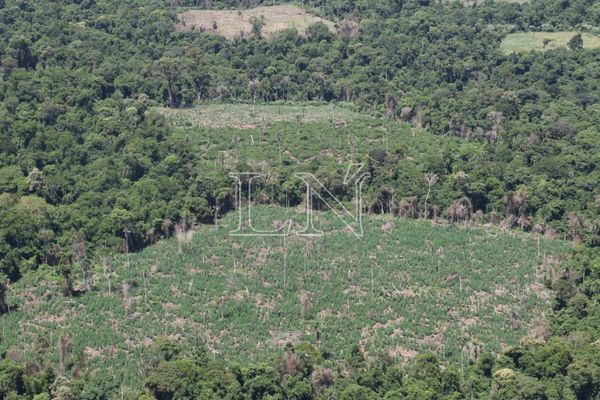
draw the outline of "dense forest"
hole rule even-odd
[[[176,30],[177,14],[185,5],[203,8],[246,8],[262,4],[254,1],[200,1],[0,0],[0,315],[11,307],[5,297],[7,285],[41,269],[53,268],[68,281],[74,264],[90,265],[97,254],[134,251],[172,234],[180,220],[190,224],[206,223],[233,209],[233,183],[228,173],[246,166],[209,166],[153,107],[182,108],[205,102],[334,102],[401,124],[458,140],[460,145],[444,147],[417,165],[408,162],[403,146],[376,149],[356,156],[370,167],[366,211],[416,218],[444,218],[454,223],[477,219],[574,241],[573,254],[563,262],[560,278],[550,284],[557,293],[546,342],[526,344],[498,357],[486,354],[462,373],[442,365],[434,355],[422,354],[405,370],[383,359],[375,365],[366,363],[357,349],[350,349],[344,371],[331,371],[315,349],[290,347],[277,357],[277,365],[231,366],[211,359],[199,344],[197,354],[182,354],[172,342],[158,347],[142,398],[431,399],[451,398],[596,399],[600,397],[600,97],[600,49],[585,49],[577,39],[564,48],[538,52],[503,53],[498,44],[509,33],[523,31],[576,31],[597,33],[600,25],[600,2],[592,0],[536,0],[520,3],[486,1],[473,4],[419,0],[394,1],[303,1],[303,5],[336,22],[336,34],[320,23],[312,25],[304,36],[290,29],[264,39],[260,34],[231,40],[205,32]],[[116,387],[90,387],[86,375],[74,373],[68,386],[62,372],[5,359],[0,364],[0,399],[36,398],[89,399],[117,398]],[[280,168],[269,183],[280,200],[284,190],[295,206],[302,201],[303,187]],[[334,192],[349,198],[348,189],[322,171]]]

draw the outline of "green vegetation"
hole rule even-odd
[[[282,103],[276,105],[260,103],[256,104],[241,103],[227,104],[204,104],[191,108],[154,108],[158,113],[165,116],[174,126],[182,128],[198,126],[216,128],[256,129],[262,126],[264,130],[276,122],[287,122],[296,124],[295,128],[304,130],[303,124],[309,124],[319,122],[324,124],[320,127],[333,126],[346,126],[350,123],[360,120],[370,120],[374,123],[379,123],[378,121],[354,110],[348,104],[346,108],[337,104],[329,105],[322,103],[309,104],[305,103],[290,104]]]
[[[43,399],[380,399],[597,399],[600,395],[600,172],[598,48],[591,46],[600,25],[598,0],[512,2],[366,1],[302,2],[326,21],[271,33],[272,21],[245,9],[263,5],[261,1],[151,0],[0,0],[0,400]],[[297,238],[270,243],[255,239],[235,241],[223,235],[233,218],[235,189],[230,172],[255,170],[267,173],[256,202],[269,203],[268,213],[296,213],[306,195],[294,172],[312,172],[347,206],[357,194],[342,179],[350,161],[362,162],[372,178],[364,187],[364,210],[374,234],[357,243],[340,232],[314,242],[311,255]],[[180,16],[190,6],[203,15],[232,15],[253,33],[229,39],[207,31],[233,28],[211,20],[208,29],[182,29]],[[548,51],[511,51],[520,45]],[[575,243],[568,255],[553,262],[569,245]]]
[[[69,339],[69,350],[64,362],[67,369],[85,368],[95,382],[107,379],[107,371],[115,371],[112,384],[134,393],[142,384],[138,370],[148,374],[155,348],[165,337],[177,342],[183,354],[192,354],[197,345],[209,349],[217,360],[248,362],[270,361],[289,344],[310,343],[319,359],[327,353],[328,365],[341,367],[354,343],[360,345],[361,355],[371,363],[383,356],[399,366],[415,357],[420,351],[430,350],[445,362],[466,367],[484,351],[497,351],[517,344],[526,333],[533,344],[545,339],[548,328],[540,318],[552,297],[542,283],[553,279],[560,254],[566,250],[565,244],[528,235],[504,233],[497,229],[444,225],[434,226],[428,221],[397,220],[388,216],[369,217],[365,222],[365,235],[361,240],[353,236],[330,214],[318,213],[316,226],[328,233],[320,238],[230,237],[227,232],[236,228],[237,218],[232,215],[219,223],[217,228],[205,226],[188,235],[181,233],[138,254],[105,258],[93,265],[91,278],[81,269],[74,270],[75,290],[85,292],[87,284],[93,289],[71,300],[60,295],[64,280],[50,270],[38,275],[38,281],[23,279],[12,288],[9,300],[19,311],[5,315],[0,353],[17,354],[23,362],[46,365],[48,360],[60,360],[60,337]],[[300,210],[257,207],[254,216],[257,228],[271,228],[271,222],[291,218],[300,226],[305,215]]]
[[[164,336],[176,340],[187,353],[200,341],[222,360],[244,362],[268,361],[288,343],[307,342],[330,357],[333,365],[345,358],[345,352],[359,342],[363,356],[372,361],[383,355],[398,363],[410,360],[421,350],[430,350],[447,362],[465,365],[483,351],[498,351],[517,344],[527,332],[532,340],[544,339],[545,323],[540,319],[552,296],[543,283],[550,280],[567,245],[529,235],[504,233],[492,228],[436,225],[428,221],[399,220],[384,216],[366,218],[364,238],[355,238],[333,214],[319,213],[315,224],[327,234],[319,238],[232,237],[227,234],[237,226],[237,217],[233,215],[218,223],[218,228],[203,226],[193,232],[193,240],[183,234],[138,253],[104,259],[93,265],[91,277],[79,268],[74,271],[75,290],[85,291],[88,284],[93,289],[71,301],[60,294],[64,279],[48,270],[35,281],[24,279],[11,288],[10,301],[20,310],[3,318],[4,334],[0,351],[21,355],[24,362],[56,358],[55,344],[62,335],[72,339],[70,362],[84,362],[90,373],[114,368],[133,389],[140,386],[138,368],[143,370],[152,344]],[[283,221],[290,216],[301,227],[305,215],[300,210],[259,207],[254,209],[255,227],[270,229],[272,221]],[[52,342],[46,350],[41,350],[49,337]],[[82,360],[71,359],[81,354]]]
[[[504,38],[501,44],[501,48],[506,52],[510,52],[551,50],[561,47],[570,47],[569,43],[572,38],[577,37],[578,32],[522,32],[510,34]],[[581,35],[583,48],[589,48],[591,49],[600,47],[600,37],[594,34],[584,33]]]

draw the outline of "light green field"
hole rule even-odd
[[[501,48],[507,53],[515,52],[552,50],[561,47],[566,47],[569,40],[578,32],[520,32],[511,34],[505,37],[501,44]],[[584,48],[596,48],[600,47],[600,37],[589,33],[582,33],[583,42]],[[545,39],[549,42],[544,44]]]
[[[196,154],[200,154],[215,167],[223,165],[233,168],[242,163],[255,167],[257,171],[265,171],[270,168],[277,168],[290,174],[298,169],[312,173],[326,169],[332,172],[345,167],[350,160],[368,161],[368,154],[375,149],[407,152],[411,158],[404,161],[412,165],[422,158],[438,155],[441,146],[447,144],[457,145],[461,142],[457,138],[435,136],[424,131],[412,129],[409,124],[392,122],[353,111],[346,107],[321,104],[258,105],[244,104],[210,104],[188,109],[157,108],[153,110],[162,114],[177,127],[175,135],[190,146]]]
[[[358,120],[373,119],[365,115],[334,104],[296,104],[292,105],[286,104],[277,105],[263,104],[205,104],[191,108],[185,108],[175,109],[163,107],[153,108],[159,113],[167,117],[175,126],[182,127],[200,126],[214,128],[224,128],[255,129],[267,124],[278,122],[288,122],[302,124],[321,122],[327,122],[337,124],[347,123]]]
[[[539,245],[535,236],[489,228],[433,224],[429,221],[394,219],[388,216],[371,216],[364,220],[365,236],[358,240],[331,213],[316,213],[316,225],[327,234],[318,238],[233,237],[228,234],[238,222],[233,212],[215,226],[198,226],[189,244],[170,239],[135,254],[110,257],[95,264],[92,282],[93,290],[73,299],[60,295],[60,279],[50,271],[37,282],[26,277],[10,288],[9,301],[19,308],[0,317],[1,332],[0,351],[20,355],[25,362],[48,358],[58,363],[57,339],[69,335],[74,343],[66,363],[89,366],[91,373],[129,382],[134,386],[149,364],[151,345],[163,336],[180,343],[187,350],[198,341],[206,344],[217,358],[232,360],[266,360],[280,353],[286,343],[307,342],[337,358],[357,342],[369,357],[384,353],[403,363],[418,352],[429,348],[447,362],[459,362],[482,350],[498,351],[505,346],[514,345],[533,328],[540,327],[540,319],[549,308],[551,294],[542,283],[567,244],[541,238]],[[255,213],[258,227],[267,227],[290,216],[299,225],[305,216],[299,208],[262,207]],[[76,271],[77,288],[84,289],[81,271]],[[127,296],[123,293],[123,282],[132,286]]]

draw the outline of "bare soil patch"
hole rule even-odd
[[[214,33],[230,39],[241,36],[248,37],[252,36],[252,27],[251,18],[264,18],[265,25],[262,29],[262,35],[267,37],[276,32],[288,29],[297,29],[300,34],[304,35],[307,27],[317,22],[321,22],[328,26],[331,31],[335,33],[335,26],[333,22],[316,16],[303,9],[293,5],[278,5],[261,7],[245,10],[188,10],[178,15],[177,29],[183,31],[197,30]]]

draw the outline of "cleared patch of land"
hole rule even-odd
[[[131,383],[140,379],[138,371],[150,362],[152,344],[164,336],[179,342],[188,351],[198,340],[207,345],[217,357],[234,360],[267,360],[282,350],[286,343],[307,342],[321,350],[342,357],[351,346],[358,343],[368,357],[386,353],[402,362],[429,348],[445,360],[467,360],[483,350],[499,351],[504,346],[514,345],[530,331],[533,339],[547,328],[537,319],[548,309],[552,295],[542,283],[551,273],[558,256],[566,251],[567,244],[530,235],[479,226],[433,225],[430,221],[394,219],[389,216],[364,217],[364,238],[356,239],[332,213],[316,212],[314,225],[327,234],[314,238],[234,237],[228,233],[237,227],[237,215],[229,214],[215,226],[200,226],[181,243],[171,238],[136,254],[108,257],[93,264],[92,290],[72,299],[61,296],[60,279],[52,270],[38,282],[26,277],[11,288],[10,298],[19,308],[0,317],[1,334],[0,353],[13,352],[28,362],[46,351],[58,360],[56,341],[60,336],[71,336],[73,360],[84,354],[91,371],[113,370]],[[272,229],[275,221],[294,220],[294,230],[304,226],[305,214],[301,208],[261,207],[252,212],[256,229]],[[82,270],[74,271],[77,289],[85,289]]]
[[[354,111],[344,105],[309,103],[296,103],[283,105],[265,104],[231,104],[210,104],[188,109],[155,108],[149,112],[162,113],[176,128],[175,135],[180,140],[185,141],[195,153],[200,155],[215,167],[225,165],[233,168],[239,162],[245,162],[261,171],[277,166],[292,170],[298,168],[313,172],[322,169],[338,170],[341,162],[346,162],[352,159],[362,159],[375,149],[410,149],[411,160],[436,155],[441,142],[458,143],[456,138],[441,138],[421,130],[412,129],[408,123],[392,122]]]
[[[321,22],[328,26],[331,31],[335,32],[334,23],[330,21],[311,14],[305,10],[293,5],[279,5],[275,6],[266,6],[243,10],[188,10],[178,15],[177,29],[184,31],[194,29],[207,32],[212,32],[230,39],[242,36],[252,36],[252,27],[251,18],[264,18],[265,25],[262,29],[262,35],[268,36],[276,32],[288,29],[297,29],[300,34],[304,34],[308,26],[317,22]]]
[[[504,38],[501,44],[501,48],[508,53],[514,52],[551,50],[561,47],[566,47],[570,39],[578,32],[568,31],[566,32],[522,32],[510,34]],[[600,37],[589,33],[582,33],[583,44],[584,48],[596,48],[600,47]]]
[[[266,123],[289,122],[302,124],[318,122],[341,123],[346,123],[360,119],[370,119],[368,116],[345,108],[330,104],[324,105],[275,105],[261,104],[257,105],[247,104],[207,104],[192,108],[180,109],[174,109],[162,107],[153,109],[166,117],[176,126],[182,127],[199,126],[215,128],[232,127],[230,128],[248,129],[259,128]]]

